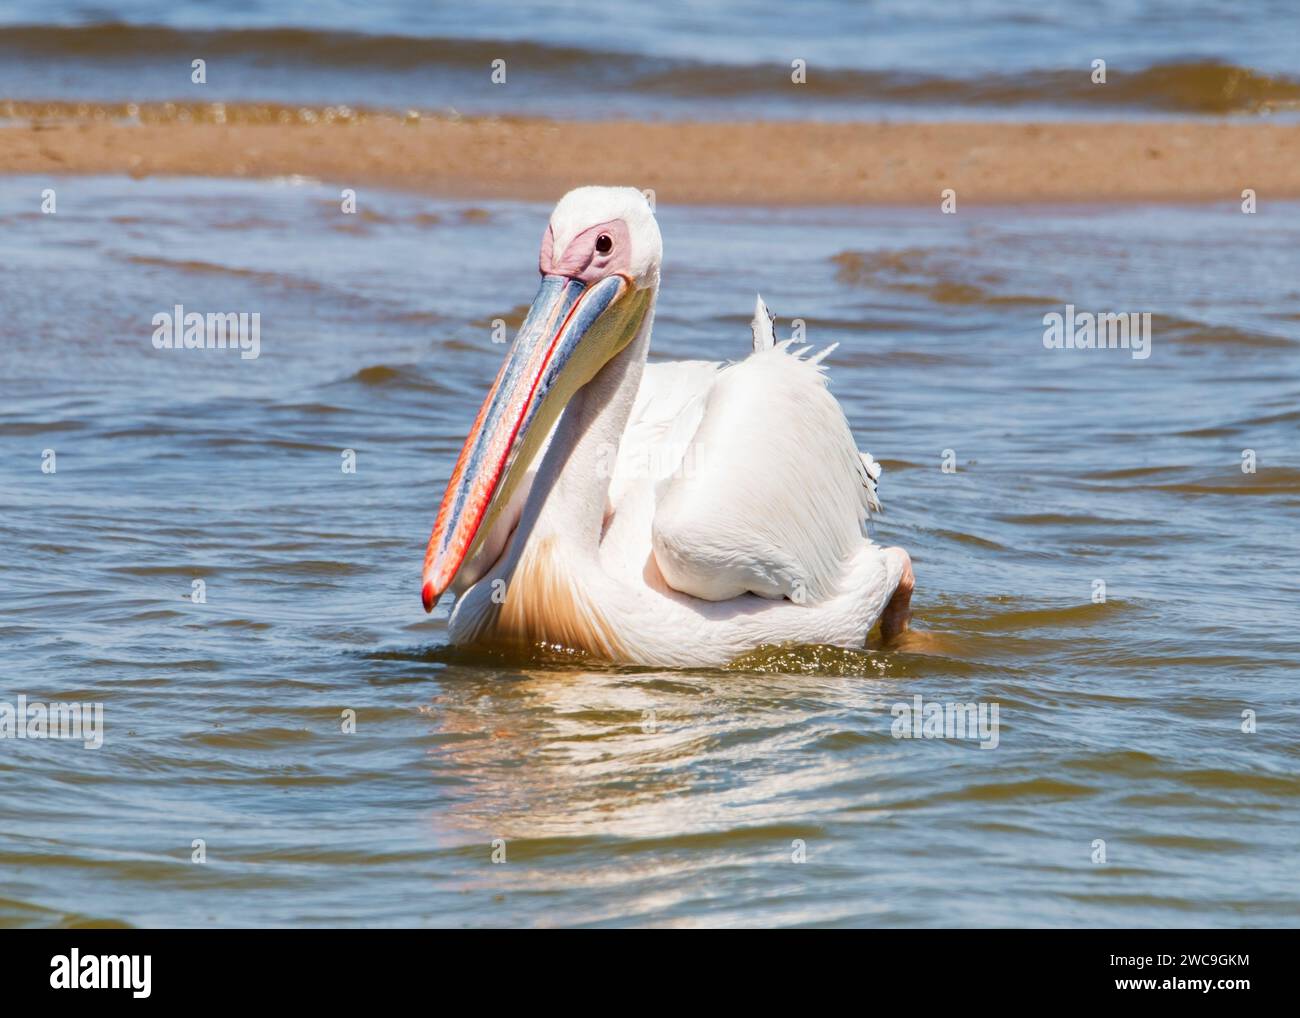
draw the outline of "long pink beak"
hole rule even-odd
[[[465,561],[473,554],[499,508],[493,501],[516,470],[528,467],[516,462],[521,445],[537,418],[539,410],[593,321],[622,293],[626,282],[616,275],[588,286],[576,279],[558,275],[545,275],[532,305],[466,439],[443,496],[427,548],[422,574],[422,599],[426,612],[431,611],[442,593],[450,587]]]

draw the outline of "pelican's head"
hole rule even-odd
[[[573,395],[632,340],[644,322],[658,284],[663,243],[652,211],[644,195],[634,188],[584,187],[569,192],[557,204],[543,238],[539,260],[541,286],[468,436],[448,482],[427,549],[422,576],[422,600],[430,612],[440,595],[452,584],[463,563],[471,558],[533,459],[558,416]]]

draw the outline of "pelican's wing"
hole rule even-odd
[[[846,570],[868,542],[865,529],[869,509],[876,505],[874,461],[859,454],[843,411],[829,391],[821,361],[830,350],[811,355],[807,347],[792,352],[789,340],[758,349],[748,358],[717,371],[706,393],[695,395],[700,415],[677,471],[661,485],[653,517],[652,546],[661,573],[673,589],[709,600],[726,600],[748,591],[762,596],[814,603],[834,595]],[[755,346],[761,330],[756,315]]]
[[[619,447],[610,487],[609,500],[612,508],[622,505],[631,490],[645,487],[651,492],[679,469],[704,412],[706,400],[721,367],[720,363],[701,361],[647,363],[630,417]]]

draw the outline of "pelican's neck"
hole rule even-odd
[[[618,450],[639,389],[648,352],[657,295],[657,284],[639,328],[633,339],[578,391],[563,411],[535,479],[519,525],[513,554],[519,555],[528,541],[555,536],[568,551],[596,553],[601,537],[611,477]]]

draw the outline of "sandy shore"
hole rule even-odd
[[[547,199],[582,183],[630,183],[655,190],[659,201],[683,203],[832,204],[938,202],[942,189],[954,188],[961,203],[1239,199],[1244,188],[1253,188],[1261,199],[1300,196],[1300,125],[1149,122],[1100,124],[914,123],[813,124],[807,123],[556,122],[519,118],[461,118],[254,106],[83,106],[0,102],[0,173],[174,175],[265,177],[299,174],[348,186],[381,185],[463,197]]]

